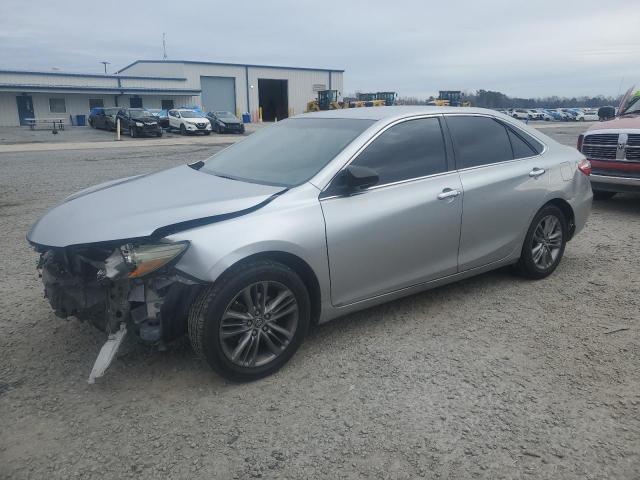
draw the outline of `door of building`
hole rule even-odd
[[[34,118],[34,114],[33,101],[31,95],[22,95],[16,97],[17,101],[17,106],[19,118],[20,125],[28,125],[27,119]]]

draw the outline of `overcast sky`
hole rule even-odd
[[[215,61],[345,69],[344,92],[394,90],[402,96],[427,96],[441,89],[477,90],[481,88],[501,91],[512,96],[542,96],[615,95],[640,78],[640,30],[637,0],[450,0],[437,2],[401,0],[320,0],[210,0],[152,1],[0,0],[0,69],[59,70],[102,73],[101,61],[110,61],[110,73],[138,59],[162,59],[162,32],[166,32],[168,59]]]

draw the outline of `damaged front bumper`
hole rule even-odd
[[[188,247],[187,242],[177,243],[160,242],[151,244],[128,244],[120,246],[108,245],[59,248],[36,247],[41,253],[38,266],[43,282],[45,295],[57,316],[62,318],[75,317],[82,321],[87,321],[107,334],[108,340],[97,359],[89,381],[103,374],[113,358],[127,331],[132,332],[145,342],[160,345],[185,333],[189,306],[199,291],[199,283],[172,267]]]

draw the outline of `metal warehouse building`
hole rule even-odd
[[[315,98],[317,90],[332,89],[341,92],[343,87],[343,70],[187,61],[159,60],[138,60],[112,75],[0,70],[0,126],[16,126],[25,123],[26,118],[70,118],[80,114],[87,114],[91,108],[99,106],[110,107],[115,106],[157,108],[168,108],[197,105],[205,111],[226,110],[238,113],[250,112],[255,118],[261,108],[264,121],[272,121],[303,112],[308,101]]]

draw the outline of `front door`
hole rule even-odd
[[[376,171],[380,179],[377,185],[354,195],[346,196],[328,196],[320,199],[325,219],[331,282],[331,298],[334,305],[341,306],[456,273],[462,208],[462,190],[458,172],[449,171],[441,127],[437,116],[401,122],[385,130],[357,156],[350,165],[366,167]]]
[[[27,95],[16,96],[17,102],[17,106],[20,124],[21,125],[28,125],[27,119],[34,119],[34,114],[33,101],[31,96]]]

